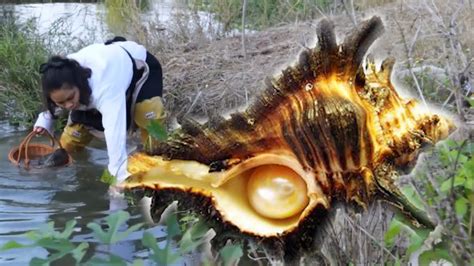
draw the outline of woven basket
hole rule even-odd
[[[11,149],[8,155],[10,161],[17,166],[21,166],[21,161],[23,161],[23,167],[28,170],[29,164],[31,160],[36,160],[53,152],[57,149],[56,144],[60,149],[61,147],[60,143],[46,130],[45,130],[47,137],[49,137],[51,141],[50,145],[45,144],[41,143],[31,143],[31,139],[37,134],[33,131],[28,134],[23,140],[20,145]],[[73,161],[70,155],[68,155],[68,162],[65,164],[68,165]]]

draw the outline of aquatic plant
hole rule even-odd
[[[111,252],[99,251],[94,248],[97,243],[108,246],[124,241],[133,233],[144,227],[143,223],[139,223],[128,226],[127,222],[131,215],[124,211],[118,211],[105,217],[101,223],[90,222],[86,225],[91,231],[93,238],[86,241],[77,242],[73,240],[73,232],[78,231],[76,219],[68,221],[62,231],[57,229],[53,221],[49,222],[36,230],[28,232],[24,236],[32,243],[24,244],[14,241],[10,241],[0,247],[0,252],[12,249],[31,248],[41,248],[48,251],[48,256],[44,258],[32,258],[30,265],[48,265],[54,262],[83,265],[142,265],[147,261],[153,262],[157,265],[169,265],[175,263],[182,262],[184,257],[196,252],[199,247],[209,241],[209,229],[203,221],[188,215],[179,218],[175,212],[170,213],[164,222],[167,233],[166,237],[156,238],[151,232],[151,228],[142,231],[141,245],[146,248],[146,255],[135,256],[132,262]],[[237,262],[243,254],[240,245],[226,245],[216,254],[210,257],[200,257],[201,263],[219,262],[226,266]]]

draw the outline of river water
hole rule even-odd
[[[106,9],[104,5],[91,3],[48,3],[38,4],[28,4],[14,5],[10,7],[20,22],[25,22],[31,19],[35,20],[38,30],[40,34],[47,34],[54,30],[52,35],[57,36],[64,36],[67,40],[79,41],[83,44],[105,41],[110,35],[109,26],[106,22]],[[151,27],[165,29],[170,29],[178,16],[181,19],[186,18],[190,20],[182,22],[191,27],[199,25],[200,28],[215,31],[220,27],[220,23],[215,20],[213,15],[209,13],[199,11],[195,12],[189,10],[185,1],[175,0],[149,0],[149,7],[141,12],[140,19],[141,24],[145,27]],[[120,31],[113,34],[121,35]]]
[[[23,234],[28,231],[37,229],[48,221],[54,221],[58,228],[63,228],[67,220],[76,219],[78,229],[74,236],[75,241],[90,238],[90,230],[85,226],[90,222],[100,222],[103,217],[117,209],[123,207],[132,215],[129,224],[134,224],[147,221],[140,208],[121,205],[117,206],[116,202],[110,200],[107,191],[109,186],[99,181],[101,174],[107,163],[107,157],[104,143],[97,141],[83,151],[73,154],[74,162],[71,166],[55,169],[37,169],[25,170],[14,165],[8,160],[8,151],[19,143],[28,132],[19,131],[4,122],[0,122],[0,148],[3,152],[0,159],[0,208],[0,246],[11,240],[27,244],[27,240]],[[46,251],[36,247],[36,249],[16,249],[0,252],[0,265],[27,265],[30,259],[34,257],[43,257],[47,255]],[[142,248],[139,242],[142,233],[129,236],[128,240],[118,245],[112,246],[112,252],[127,259],[132,259],[133,255]],[[157,237],[166,235],[163,228],[158,226],[151,230]],[[38,138],[33,140],[41,142],[43,138]],[[97,250],[105,247],[97,246]]]

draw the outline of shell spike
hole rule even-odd
[[[337,51],[337,47],[336,38],[334,30],[334,24],[330,21],[326,19],[323,19],[318,25],[317,30],[318,44],[320,49],[324,54],[324,52],[329,53],[334,53]]]
[[[334,70],[334,66],[333,62],[337,59],[338,47],[334,30],[334,24],[327,19],[323,19],[318,25],[317,30],[317,36],[318,40],[319,52],[321,56],[315,56],[320,59],[319,66],[319,71],[323,73],[328,77]]]
[[[343,63],[342,67],[349,66],[345,70],[346,75],[350,77],[354,76],[362,61],[365,55],[369,48],[378,37],[383,33],[384,29],[381,19],[377,16],[375,16],[370,19],[363,22],[352,34],[345,38],[342,45],[341,54],[341,58],[347,60],[347,61]]]

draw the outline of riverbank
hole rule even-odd
[[[191,36],[188,41],[163,47],[155,47],[154,52],[163,63],[166,106],[172,114],[192,114],[204,117],[216,111],[229,110],[245,105],[263,86],[264,79],[275,74],[297,58],[298,52],[306,47],[315,47],[315,27],[319,18],[312,21],[299,22],[256,32],[210,41],[200,36]],[[385,25],[385,32],[373,46],[371,53],[379,60],[392,55],[398,61],[394,79],[405,82],[408,92],[421,100],[425,99],[442,107],[458,112],[454,96],[455,90],[463,90],[459,79],[453,76],[465,75],[469,78],[468,67],[472,61],[472,51],[469,47],[474,47],[474,35],[470,26],[474,23],[471,13],[473,9],[467,3],[463,6],[461,2],[446,4],[439,1],[438,6],[414,2],[393,3],[377,8],[353,14],[357,22],[375,15],[382,17]],[[354,27],[353,19],[345,14],[327,17],[334,22],[338,36],[343,36]],[[455,24],[455,28],[444,28],[451,19]],[[413,81],[413,76],[409,68],[414,69],[417,81]]]

